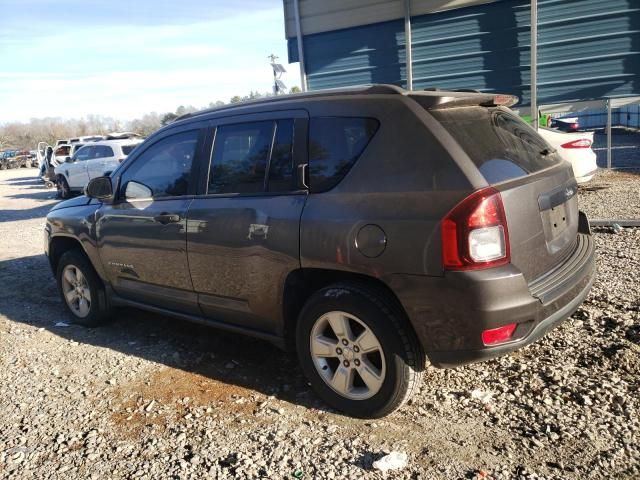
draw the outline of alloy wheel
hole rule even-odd
[[[311,331],[310,342],[310,351],[314,365],[320,376],[328,386],[340,395],[351,400],[364,400],[372,397],[380,390],[385,378],[386,368],[383,349],[380,342],[370,328],[354,315],[340,311],[333,311],[325,314],[317,319]]]
[[[72,313],[78,317],[83,318],[89,315],[91,306],[91,292],[86,278],[80,269],[73,265],[67,265],[64,270],[62,276],[62,287],[65,300]]]

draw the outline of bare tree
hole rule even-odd
[[[11,122],[0,125],[0,150],[11,149],[36,149],[37,143],[43,141],[53,146],[57,140],[89,135],[102,135],[112,132],[126,130],[136,132],[146,137],[159,128],[171,122],[181,115],[197,111],[196,107],[189,105],[180,105],[175,112],[163,113],[151,112],[131,121],[125,122],[109,117],[93,114],[77,119],[64,119],[57,117],[33,118],[26,122]],[[262,93],[258,91],[252,91],[247,95],[243,97],[236,95],[230,99],[230,103],[237,103],[253,99],[271,96],[271,93]],[[226,105],[223,101],[210,102],[208,108]]]

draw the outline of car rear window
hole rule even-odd
[[[455,108],[436,110],[430,112],[457,141],[481,172],[488,183],[492,184],[528,175],[560,163],[561,159],[539,135],[535,130],[514,114],[499,108],[477,107]]]
[[[360,156],[376,132],[379,126],[378,120],[370,118],[340,117],[317,117],[310,120],[309,135],[309,187],[312,192],[320,192],[329,190],[339,183]]]
[[[134,144],[130,145],[123,145],[122,147],[122,151],[125,155],[129,155],[137,145],[138,144]]]

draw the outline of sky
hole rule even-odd
[[[175,110],[179,105],[191,105],[200,108],[218,100],[227,102],[234,95],[245,96],[251,91],[269,92],[273,84],[273,75],[267,56],[273,52],[288,71],[281,78],[287,86],[300,85],[298,64],[288,64],[282,0],[0,0],[0,123],[46,117],[78,118],[91,114],[129,120],[150,112],[162,113]]]

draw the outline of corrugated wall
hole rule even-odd
[[[404,14],[404,0],[299,0],[299,6],[302,30],[305,35],[395,20],[403,18]],[[499,0],[411,0],[411,7],[414,15],[420,15],[448,10],[477,4],[488,3]],[[283,0],[285,27],[285,38],[291,38],[296,36],[294,0]]]
[[[539,0],[539,104],[640,94],[640,0]],[[412,17],[414,87],[471,88],[486,91],[500,91],[520,95],[523,104],[529,104],[529,48],[530,44],[529,1],[503,0],[489,4]],[[369,83],[392,83],[402,85],[405,80],[404,57],[404,29],[402,19],[387,22],[306,36],[304,42],[309,87],[315,89]],[[296,48],[290,48],[290,61],[296,61]]]

